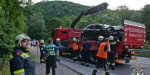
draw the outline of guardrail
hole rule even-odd
[[[141,53],[150,53],[150,50],[146,50],[138,49],[127,49],[130,50]]]

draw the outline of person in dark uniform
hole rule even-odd
[[[108,64],[111,68],[112,70],[116,70],[115,65],[115,57],[116,49],[116,45],[119,41],[119,39],[117,37],[109,36],[110,42],[110,48],[111,50],[108,55]]]
[[[49,38],[48,43],[45,47],[44,49],[46,57],[46,75],[49,75],[51,66],[52,68],[52,75],[56,75],[56,71],[57,65],[56,64],[56,60],[58,60],[59,54],[59,50],[57,50],[56,45],[53,44],[53,40],[51,38],[50,40]]]
[[[88,41],[87,37],[86,39],[85,37],[85,42],[83,42],[81,50],[82,58],[81,66],[82,64],[83,66],[86,62],[86,66],[89,66],[89,56],[91,45]]]
[[[98,58],[98,62],[96,66],[93,71],[92,75],[96,75],[96,73],[99,68],[101,64],[103,64],[105,72],[105,75],[110,75],[109,72],[109,67],[107,63],[108,63],[107,60],[107,52],[111,51],[110,50],[110,48],[109,39],[107,38],[105,38],[103,43],[101,43],[97,53],[96,55]]]
[[[13,51],[10,55],[9,57],[10,61],[9,59],[10,69],[10,71],[11,75],[35,75],[35,67],[34,63],[30,57],[28,53],[30,52],[27,50],[30,38],[26,35],[25,34],[21,34],[15,37],[15,45],[13,47],[14,50]]]
[[[40,40],[40,63],[45,63],[44,53],[43,49],[44,51],[44,40]]]
[[[59,53],[62,47],[61,42],[60,44],[60,40],[61,39],[57,38],[55,44],[58,51],[59,49]],[[58,60],[59,61],[60,61],[59,57]]]

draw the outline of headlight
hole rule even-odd
[[[128,49],[129,47],[130,46],[125,46],[125,49]]]
[[[143,46],[140,47],[143,48]]]

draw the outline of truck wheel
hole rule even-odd
[[[90,55],[89,59],[91,63],[95,63],[96,57],[96,52],[90,52]]]
[[[125,60],[125,63],[129,63],[131,61],[129,60]]]

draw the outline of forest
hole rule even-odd
[[[50,33],[56,28],[60,26],[65,27],[70,27],[71,24],[75,18],[79,15],[81,11],[84,11],[88,9],[93,6],[86,6],[79,4],[71,2],[63,1],[58,1],[60,0],[54,1],[45,1],[34,4],[29,0],[28,2],[24,3],[17,0],[0,0],[0,50],[0,71],[8,68],[3,68],[7,65],[8,67],[8,57],[10,53],[12,50],[12,46],[14,43],[14,37],[19,34],[22,33],[28,34],[30,38],[35,39],[46,39],[50,37]],[[104,11],[99,12],[98,14],[102,14],[98,16],[90,15],[85,16],[77,23],[76,28],[82,29],[86,26],[90,24],[98,23],[102,23],[112,25],[120,25],[120,20],[126,19],[129,20],[137,22],[144,23],[146,26],[146,32],[147,36],[146,37],[147,41],[150,40],[150,30],[150,4],[146,4],[138,10],[132,10],[127,6],[123,5],[118,7],[114,9],[108,9]],[[150,48],[147,43],[146,45],[146,49],[150,49]],[[0,73],[1,75],[1,71]]]

